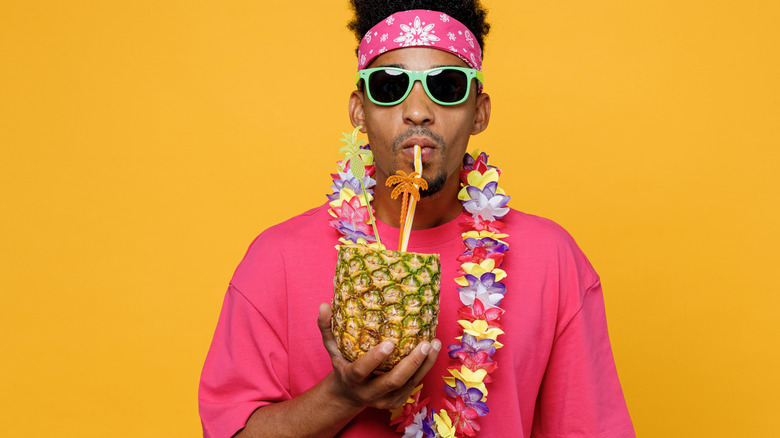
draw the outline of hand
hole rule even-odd
[[[342,356],[331,330],[332,309],[328,303],[322,303],[319,309],[318,325],[321,331],[323,343],[331,358],[333,369],[333,392],[355,406],[364,407],[370,406],[382,409],[399,408],[405,403],[413,390],[432,367],[441,348],[441,342],[435,338],[432,342],[423,341],[406,357],[391,370],[376,376],[373,371],[392,353],[394,346],[393,341],[384,341],[373,348],[351,363]]]

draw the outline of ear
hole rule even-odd
[[[481,93],[476,96],[476,107],[474,123],[471,133],[472,136],[480,133],[486,129],[489,123],[491,108],[491,103],[490,96],[486,93]]]
[[[359,90],[355,90],[350,94],[348,108],[351,123],[353,127],[361,126],[361,132],[365,134],[367,132],[363,102],[364,96],[363,92]]]

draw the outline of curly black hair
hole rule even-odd
[[[354,19],[346,26],[355,33],[358,43],[369,30],[378,23],[394,13],[401,11],[419,9],[432,10],[442,12],[456,19],[468,28],[475,36],[484,53],[484,39],[488,34],[490,26],[486,21],[487,10],[481,5],[479,0],[464,0],[458,1],[438,0],[349,0],[354,11]]]

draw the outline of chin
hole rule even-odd
[[[421,190],[420,193],[421,197],[424,198],[429,197],[441,191],[445,184],[447,179],[446,175],[439,175],[433,179],[425,178],[425,179],[428,184],[428,188],[425,190]]]

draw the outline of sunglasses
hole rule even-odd
[[[431,100],[440,105],[456,105],[465,101],[469,94],[472,78],[476,78],[482,84],[484,80],[483,73],[474,69],[458,67],[440,67],[424,71],[413,71],[392,67],[380,67],[360,70],[356,76],[356,82],[359,87],[361,78],[366,85],[366,91],[369,98],[375,104],[385,106],[395,105],[403,101],[410,93],[416,81],[420,81],[427,95]]]

